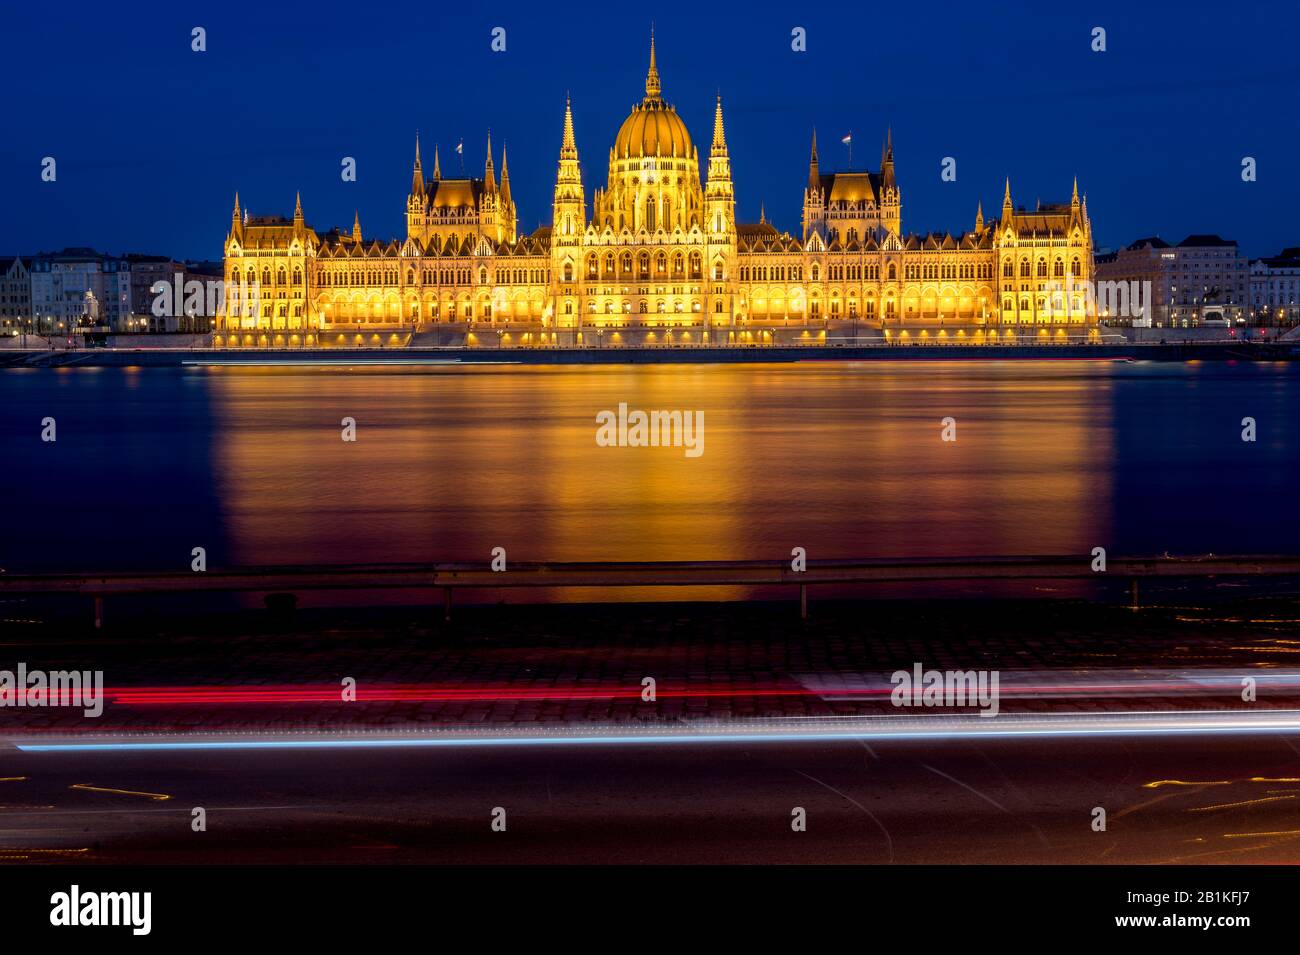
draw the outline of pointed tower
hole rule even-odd
[[[1006,181],[1001,216],[1000,227],[1004,229],[1010,226],[1013,220],[1014,210],[1008,177]]]
[[[427,238],[426,232],[428,204],[428,195],[422,169],[418,131],[415,140],[415,155],[413,169],[411,190],[408,196],[406,211],[407,225],[407,236],[422,242]]]
[[[977,233],[983,233],[985,227],[984,218],[982,212],[982,203],[977,203],[977,214],[975,220],[975,224],[974,231]]]
[[[238,192],[236,192],[235,196],[230,236],[232,238],[236,238],[242,241],[243,237],[243,223]]]
[[[721,93],[716,98],[713,136],[709,155],[707,180],[704,195],[704,226],[706,238],[703,266],[703,278],[710,283],[703,287],[704,300],[701,304],[712,324],[730,324],[735,309],[729,279],[736,274],[736,254],[737,246],[734,187],[726,138]]]
[[[816,132],[815,126],[812,132],[811,149],[809,167],[809,173],[807,189],[821,189],[817,146]]]
[[[435,142],[435,151],[434,164],[432,178],[435,182],[441,180],[441,175],[439,157],[438,144]]]
[[[495,177],[490,130],[487,137],[486,156],[483,180],[483,190],[478,202],[479,232],[497,242],[502,241],[501,204]]]
[[[423,176],[420,152],[419,137],[417,132],[415,140],[415,153],[411,191],[411,195],[422,197],[425,195],[425,181]]]
[[[570,101],[566,95],[562,143],[559,156],[554,194],[551,240],[552,273],[551,277],[555,314],[552,321],[559,327],[574,327],[579,321],[580,293],[581,247],[585,225],[585,200]]]
[[[517,241],[517,216],[510,189],[506,149],[503,145],[500,197],[500,212],[501,234],[500,241],[507,241],[513,243]]]
[[[295,206],[293,217],[293,223],[296,230],[301,230],[305,223],[301,203],[300,191],[296,193]]]
[[[354,224],[352,230],[352,238],[354,242],[360,244],[362,241],[362,233],[359,218],[359,210],[355,212],[354,219]]]
[[[722,104],[720,94],[716,101],[713,137],[710,150],[707,181],[705,192],[705,220],[711,242],[735,235],[734,191],[728,149],[726,144]]]
[[[813,232],[819,232],[824,238],[826,234],[825,195],[821,182],[817,149],[816,132],[813,128],[808,179],[805,189],[803,209],[803,238],[805,242]]]
[[[881,182],[880,213],[882,226],[894,235],[901,235],[901,194],[896,182],[894,156],[892,142],[892,126],[888,129],[882,152],[880,178]]]
[[[495,194],[497,191],[492,154],[492,148],[490,131],[489,129],[487,137],[485,170],[484,173],[484,192],[490,194]]]

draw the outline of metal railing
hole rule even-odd
[[[510,562],[505,570],[492,570],[489,562],[409,564],[291,565],[187,571],[12,575],[0,573],[0,595],[71,594],[94,598],[96,627],[102,626],[104,597],[112,595],[214,592],[305,592],[355,590],[442,589],[448,619],[454,590],[534,588],[636,588],[742,586],[759,587],[798,586],[802,616],[807,616],[807,591],[809,586],[987,580],[1118,579],[1129,581],[1131,604],[1136,610],[1140,578],[1300,577],[1300,555],[1110,557],[1103,571],[1094,570],[1095,557],[1084,555],[944,558],[809,560],[804,570],[795,570],[789,560],[620,562]]]

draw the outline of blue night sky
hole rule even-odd
[[[842,134],[854,132],[854,166],[877,168],[885,127],[892,124],[905,231],[970,229],[978,200],[996,216],[1007,175],[1017,204],[1067,200],[1074,174],[1088,197],[1098,247],[1116,246],[1153,233],[1175,242],[1192,232],[1218,232],[1257,257],[1300,243],[1300,130],[1293,103],[1300,76],[1296,4],[1198,2],[1051,4],[773,4],[462,4],[453,9],[430,3],[296,4],[148,3],[8,5],[0,41],[7,91],[0,155],[0,254],[76,246],[219,259],[235,190],[251,214],[290,214],[299,188],[309,225],[350,227],[356,208],[367,236],[402,236],[415,132],[420,130],[428,173],[436,140],[445,176],[460,172],[453,144],[465,140],[465,172],[482,176],[487,129],[498,154],[505,143],[522,232],[548,221],[566,90],[571,91],[586,194],[604,182],[609,147],[623,118],[643,94],[650,20],[655,19],[663,92],[689,125],[705,172],[715,89],[722,92],[741,220],[757,221],[761,203],[776,226],[797,233],[811,127],[818,127],[823,172],[848,165]],[[359,181],[345,184],[338,173],[343,156],[356,157]],[[208,53],[190,52],[190,29],[207,28]],[[1241,181],[1242,156],[1258,159],[1258,182]],[[1092,27],[1106,27],[1108,52],[1090,51]],[[790,51],[794,26],[808,29],[808,52]],[[41,159],[57,158],[58,182],[41,182]],[[489,50],[493,26],[507,29],[507,52]],[[957,182],[940,182],[944,156],[957,158]]]

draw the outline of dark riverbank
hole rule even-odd
[[[309,349],[105,349],[0,351],[0,367],[177,367],[186,365],[347,364],[429,364],[444,363],[489,364],[509,363],[543,365],[756,363],[822,361],[1005,360],[1216,361],[1293,361],[1300,357],[1300,343],[1185,342],[1160,344],[1112,343],[1089,345],[902,345],[705,347],[531,348],[522,347]]]

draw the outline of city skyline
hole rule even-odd
[[[10,185],[0,249],[19,254],[81,246],[214,260],[235,190],[253,215],[284,215],[299,190],[316,229],[347,228],[359,209],[366,235],[401,237],[403,224],[389,197],[410,184],[410,145],[415,134],[459,175],[455,145],[463,140],[465,176],[480,174],[487,132],[509,151],[521,233],[546,223],[559,132],[553,119],[570,93],[588,200],[604,169],[604,153],[644,71],[644,41],[651,17],[639,12],[606,18],[547,18],[525,10],[451,14],[430,43],[413,8],[378,11],[365,24],[302,16],[259,10],[264,29],[249,31],[221,11],[182,13],[145,7],[154,14],[128,26],[90,10],[64,27],[70,55],[84,57],[96,41],[123,55],[93,58],[107,95],[88,92],[84,73],[42,70],[24,35],[48,29],[42,10],[17,10],[6,45],[24,92],[16,107],[24,138],[0,157],[0,176]],[[892,129],[900,170],[906,169],[911,231],[960,232],[981,202],[986,213],[1000,201],[998,186],[1009,175],[1017,204],[1059,201],[1060,184],[1078,176],[1097,227],[1097,248],[1119,248],[1141,237],[1215,233],[1234,238],[1249,257],[1268,256],[1295,244],[1292,226],[1277,210],[1297,206],[1300,188],[1280,171],[1298,133],[1251,119],[1259,98],[1295,72],[1268,51],[1271,33],[1242,24],[1207,34],[1209,6],[1189,5],[1173,20],[1153,12],[1101,7],[1085,16],[1034,14],[986,26],[973,14],[955,13],[925,26],[938,68],[915,56],[917,25],[882,14],[821,17],[760,5],[743,24],[706,12],[689,20],[655,13],[662,69],[672,80],[672,101],[699,139],[706,135],[717,93],[725,98],[739,221],[767,220],[797,235],[809,136],[818,127],[826,171],[849,168],[845,134],[853,137],[853,169],[872,168],[884,129]],[[1052,82],[1026,84],[1020,51],[1039,49]],[[1229,82],[1198,80],[1209,53],[1215,61],[1239,64]],[[853,40],[870,28],[870,68],[862,69]],[[191,51],[191,22],[205,26],[207,51]],[[1107,30],[1107,51],[1089,49],[1094,22]],[[356,158],[357,182],[341,181],[338,161]],[[1243,182],[1240,163],[1248,155],[1258,163],[1258,180]],[[56,182],[40,180],[45,155],[59,161]],[[807,53],[791,50],[791,29],[807,30]],[[492,29],[505,28],[505,52],[492,53]],[[956,181],[940,179],[944,157],[956,160]],[[136,85],[127,102],[110,91]],[[139,93],[147,63],[155,76]]]

